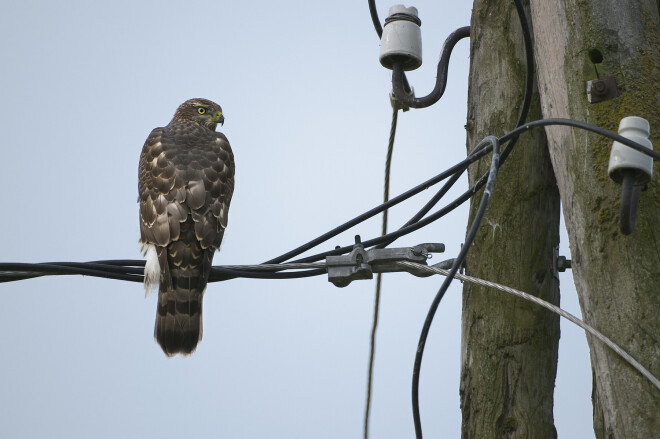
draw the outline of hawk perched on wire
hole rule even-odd
[[[221,107],[215,103],[205,99],[192,99],[181,104],[167,126],[154,129],[146,140],[140,157],[138,182],[141,242],[147,259],[145,267],[145,288],[147,292],[159,283],[155,338],[167,356],[192,354],[202,337],[202,299],[208,280],[215,251],[219,249],[228,220],[228,212],[234,188],[234,158],[227,137],[215,131],[217,123],[223,124],[224,120]]]

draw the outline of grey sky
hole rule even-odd
[[[365,1],[302,2],[42,1],[5,3],[0,21],[0,51],[3,61],[0,95],[3,207],[1,216],[0,262],[79,261],[138,258],[137,167],[141,146],[152,128],[167,124],[178,105],[188,98],[203,97],[221,103],[227,120],[222,130],[232,143],[237,165],[236,188],[222,250],[215,258],[214,264],[260,263],[301,244],[380,203],[391,108],[388,100],[390,73],[378,63],[378,44]],[[167,359],[154,341],[155,296],[145,299],[141,284],[77,276],[44,278],[0,285],[0,330],[2,389],[0,393],[0,438],[208,437],[251,438],[346,438],[361,437],[374,283],[362,280],[340,290],[323,278],[279,281],[237,280],[209,285],[204,303],[204,339],[193,357]],[[385,276],[376,356],[372,438],[414,436],[409,389],[415,349],[426,311],[443,279],[394,274]],[[469,42],[462,41],[452,57],[447,93],[435,107],[400,114],[393,162],[391,194],[396,195],[438,173],[464,157]],[[422,421],[427,437],[460,437],[460,414],[458,397],[461,284],[455,281],[442,303],[431,330],[421,374]],[[592,437],[589,358],[583,332],[563,322],[554,413],[560,437]],[[408,76],[420,96],[431,90],[442,42],[452,30],[470,23],[470,2],[416,2],[423,23],[424,65]],[[397,241],[396,246],[442,241],[448,248],[443,258],[457,255],[466,230],[467,210],[465,205],[447,218]],[[351,243],[356,233],[366,239],[379,235],[381,218],[375,218],[315,250],[320,251]],[[430,190],[390,212],[390,230],[402,225],[431,195]],[[580,316],[570,273],[562,276],[562,307]],[[378,2],[382,21],[391,4]]]

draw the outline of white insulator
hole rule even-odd
[[[649,182],[652,177],[653,161],[652,157],[629,147],[619,142],[615,141],[613,144],[610,156],[608,171],[609,176],[618,183],[622,182],[624,172],[633,171],[635,175],[635,185],[643,185]],[[630,116],[622,119],[619,126],[619,134],[653,151],[653,147],[649,139],[650,130],[649,123],[646,119],[634,116]]]
[[[385,22],[381,39],[380,50],[380,61],[383,66],[392,70],[394,63],[400,63],[405,71],[416,69],[422,65],[422,59],[421,22],[418,17],[418,10],[414,7],[407,8],[403,5],[395,5],[390,8],[388,17]]]

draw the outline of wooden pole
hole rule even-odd
[[[466,283],[463,288],[461,398],[463,438],[546,438],[557,437],[553,419],[553,395],[559,335],[559,322],[557,316],[532,304],[490,289]],[[559,283],[553,268],[554,251],[559,241],[559,197],[543,131],[538,130],[523,135],[500,171],[486,215],[466,261],[466,274],[517,288],[556,304],[559,300]],[[471,28],[471,60],[468,99],[467,148],[471,149],[487,135],[501,135],[515,127],[525,88],[525,63],[523,39],[516,10],[511,0],[474,0]],[[489,160],[483,160],[469,169],[469,182],[473,183],[488,170]],[[536,93],[528,120],[540,118],[540,108]],[[474,215],[479,199],[479,194],[472,199],[470,218]]]
[[[611,141],[585,132],[568,128],[551,127],[546,129],[553,164],[561,196],[573,262],[573,272],[584,320],[623,347],[657,377],[660,373],[660,171],[656,162],[653,180],[641,195],[636,228],[630,236],[623,235],[618,228],[620,187],[608,177],[607,170]],[[567,117],[592,123],[616,132],[620,118],[632,115],[646,118],[651,124],[651,140],[657,152],[660,145],[660,20],[657,0],[560,0],[531,2],[538,79],[543,117]],[[613,352],[591,337],[587,337],[590,348],[593,376],[594,427],[597,438],[651,438],[660,435],[660,392]],[[584,82],[606,76],[615,78],[618,96],[598,103],[588,103]]]

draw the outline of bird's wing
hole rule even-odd
[[[180,237],[180,224],[186,221],[190,215],[195,224],[195,234],[202,248],[219,249],[228,220],[228,212],[234,188],[235,165],[232,150],[225,136],[202,128],[176,127],[155,128],[146,140],[140,159],[138,186],[138,201],[140,208],[140,230],[142,243],[166,246]]]

